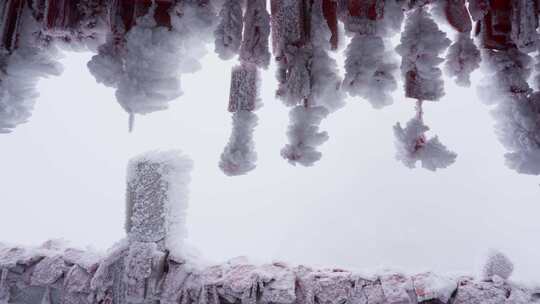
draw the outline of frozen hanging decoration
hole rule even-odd
[[[73,0],[5,0],[0,3],[0,133],[7,133],[29,120],[38,94],[36,87],[38,79],[61,74],[62,69],[58,61],[59,49],[91,51],[95,53],[87,67],[99,83],[114,88],[117,102],[128,113],[131,130],[136,116],[168,109],[173,101],[182,95],[181,76],[201,69],[200,59],[207,52],[208,42],[214,42],[214,50],[221,59],[239,61],[231,73],[228,109],[232,114],[231,135],[219,161],[219,167],[228,175],[241,175],[255,169],[257,157],[254,140],[255,128],[259,119],[254,112],[263,104],[260,98],[260,76],[274,58],[277,69],[276,98],[290,108],[286,142],[278,153],[292,165],[311,166],[322,158],[320,148],[330,137],[320,126],[323,120],[343,106],[346,94],[356,100],[364,100],[377,109],[391,106],[397,89],[403,87],[406,95],[416,106],[416,116],[407,123],[394,126],[397,159],[409,167],[420,166],[429,170],[445,169],[457,160],[457,154],[444,146],[437,136],[428,136],[423,104],[439,101],[444,94],[443,71],[459,85],[470,86],[470,74],[481,66],[487,71],[485,79],[478,85],[480,93],[492,109],[497,136],[506,149],[505,160],[509,167],[523,174],[540,174],[540,65],[538,34],[540,4],[538,0],[202,0]],[[332,53],[347,42],[343,76]],[[401,34],[399,47],[393,48],[389,38]]]

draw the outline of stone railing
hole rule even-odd
[[[481,278],[467,277],[447,277],[428,272],[410,276],[398,273],[385,273],[370,277],[339,269],[326,269],[318,270],[303,266],[290,266],[284,263],[253,265],[243,258],[234,259],[219,265],[209,266],[194,262],[182,247],[184,210],[187,204],[186,190],[192,162],[174,152],[158,152],[144,155],[131,161],[128,171],[126,238],[118,243],[104,255],[70,248],[58,241],[49,241],[39,247],[29,248],[0,245],[0,303],[51,303],[165,303],[194,304],[254,304],[258,303],[287,304],[365,304],[450,303],[454,304],[471,303],[515,304],[540,303],[540,291],[513,283],[508,279],[514,266],[501,254],[496,253],[486,262]]]

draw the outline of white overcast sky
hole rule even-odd
[[[425,105],[425,121],[444,143],[459,154],[457,163],[448,169],[434,173],[420,169],[410,170],[395,160],[392,127],[398,121],[405,123],[413,116],[414,103],[397,95],[394,106],[375,111],[362,99],[348,99],[348,105],[324,121],[322,127],[329,132],[330,140],[322,147],[323,159],[312,168],[290,166],[278,153],[285,142],[289,110],[273,97],[275,85],[273,69],[264,72],[262,96],[265,106],[258,111],[259,121],[255,136],[259,159],[257,169],[246,176],[228,178],[218,168],[219,157],[230,134],[231,115],[226,111],[231,62],[222,62],[212,53],[205,58],[203,71],[183,78],[184,95],[173,103],[170,110],[136,118],[135,133],[127,134],[127,116],[116,102],[113,90],[97,84],[85,68],[91,53],[70,53],[63,61],[66,69],[62,77],[40,81],[40,95],[30,122],[17,128],[12,134],[0,135],[0,241],[25,245],[38,244],[50,238],[64,238],[79,246],[91,246],[103,251],[123,236],[125,177],[125,166],[129,157],[148,150],[176,148],[191,156],[195,163],[191,188],[188,222],[190,242],[211,260],[220,261],[240,255],[247,255],[261,261],[281,260],[317,266],[337,266],[367,271],[389,267],[408,271],[473,272],[477,257],[488,248],[497,248],[508,254],[516,263],[515,280],[539,280],[540,189],[538,177],[517,174],[504,166],[504,149],[495,137],[489,108],[478,101],[475,89],[461,89],[446,80],[447,95],[439,102]]]

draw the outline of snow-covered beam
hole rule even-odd
[[[341,269],[316,269],[304,266],[292,266],[281,262],[259,265],[252,264],[245,258],[236,258],[218,265],[207,265],[185,251],[183,243],[187,188],[192,162],[177,152],[149,152],[133,159],[128,167],[127,237],[104,254],[70,248],[67,244],[57,241],[50,241],[36,248],[0,245],[0,304],[72,304],[115,303],[239,304],[410,304],[420,303],[433,304],[477,304],[481,303],[520,304],[539,303],[540,291],[511,282],[513,265],[504,254],[497,252],[489,253],[478,277],[464,276],[443,276],[428,272],[411,275],[389,271],[369,276]]]

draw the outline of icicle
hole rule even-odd
[[[135,119],[135,114],[132,112],[129,113],[128,124],[128,129],[129,133],[132,133],[134,127]]]

